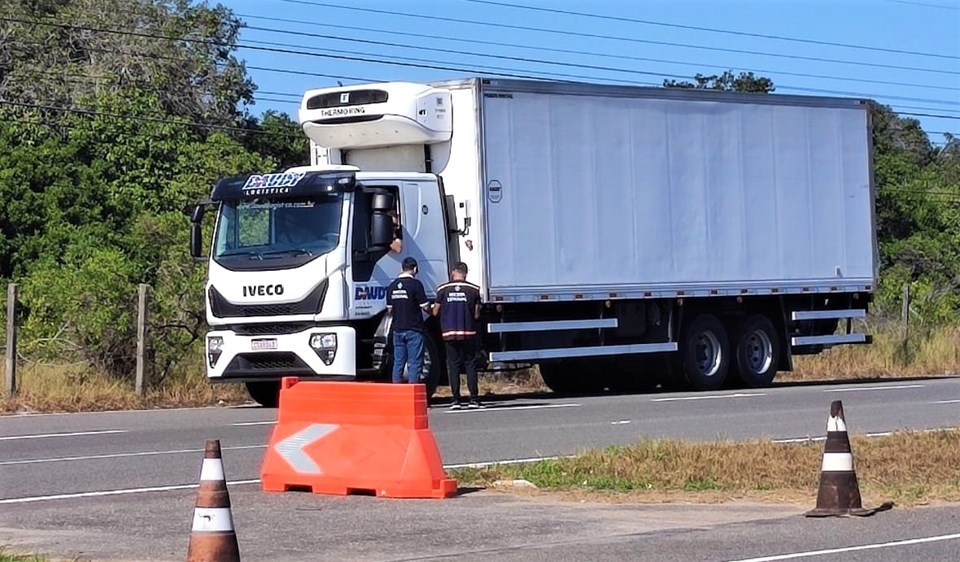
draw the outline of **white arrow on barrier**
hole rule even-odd
[[[337,424],[312,424],[277,443],[274,447],[278,454],[298,472],[302,474],[323,474],[322,468],[303,451],[305,447],[321,439],[339,427]]]

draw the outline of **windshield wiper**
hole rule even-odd
[[[263,259],[262,255],[258,252],[250,251],[240,251],[238,252],[234,252],[223,253],[217,256],[221,258],[228,257],[247,256],[251,259],[257,259],[261,260]]]
[[[266,256],[274,256],[278,255],[289,254],[293,256],[303,256],[301,255],[313,256],[313,253],[306,249],[302,248],[295,248],[297,249],[274,250],[275,251],[266,252],[261,255]]]

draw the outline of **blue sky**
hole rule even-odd
[[[288,51],[280,52],[240,48],[239,53],[259,89],[253,114],[272,108],[295,116],[299,97],[306,89],[373,80],[432,81],[494,72],[603,83],[646,83],[659,85],[665,77],[688,78],[698,73],[711,74],[726,70],[751,71],[774,79],[778,93],[871,97],[904,112],[943,116],[916,116],[928,132],[960,134],[960,0],[551,0],[488,0],[499,5],[468,0],[221,0],[249,26],[241,34],[240,45]],[[648,21],[641,23],[510,7],[525,6]],[[749,34],[799,39],[795,41],[753,36]],[[392,65],[352,59],[400,62]],[[688,27],[710,28],[734,33],[699,30]],[[809,41],[846,44],[850,46],[816,44]],[[942,141],[942,135],[931,134],[931,140]],[[550,29],[554,33],[516,27]]]

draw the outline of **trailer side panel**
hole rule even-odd
[[[633,97],[516,91],[483,94],[483,125],[486,286],[495,300],[520,301],[617,296],[667,296],[674,291],[687,294],[727,294],[745,291],[779,292],[869,290],[874,285],[875,269],[868,110],[856,102],[806,105],[762,102],[725,102],[718,98]]]

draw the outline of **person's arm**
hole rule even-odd
[[[393,252],[398,254],[401,253],[403,245],[402,238],[402,228],[397,224],[394,229],[394,234],[392,242],[390,244],[390,250]]]

